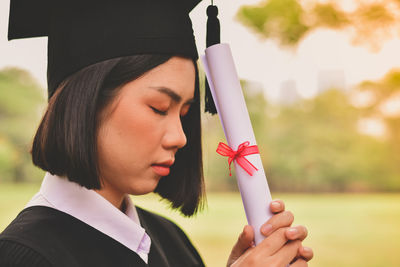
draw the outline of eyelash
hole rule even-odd
[[[157,109],[153,107],[150,108],[155,112],[155,113],[160,115],[165,116],[168,114],[168,111],[162,111]],[[181,118],[185,117],[187,114],[187,112],[185,115],[181,116]]]
[[[167,115],[167,111],[162,111],[157,109],[153,107],[150,108],[155,112],[155,113],[163,116]]]

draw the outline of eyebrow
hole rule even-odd
[[[151,87],[149,88],[154,89],[161,93],[162,93],[170,97],[173,101],[174,102],[179,103],[182,101],[182,97],[171,89],[166,87]],[[195,102],[195,100],[196,99],[192,98],[185,102],[185,104],[191,104]]]

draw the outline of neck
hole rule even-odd
[[[110,189],[110,188],[105,185],[100,189],[98,190],[93,190],[96,192],[108,201],[114,206],[123,212],[125,211],[125,205],[124,201],[126,194],[124,194],[118,191]]]

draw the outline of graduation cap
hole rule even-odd
[[[65,78],[83,68],[92,64],[113,58],[138,54],[176,54],[198,59],[198,55],[189,12],[202,0],[60,0],[10,0],[10,8],[8,40],[15,39],[48,36],[48,67],[47,71],[48,89],[48,98],[52,96],[59,85]],[[207,46],[219,43],[219,23],[216,17],[218,11],[216,6],[210,5],[207,10],[209,18],[207,24]],[[206,92],[206,111],[216,113],[211,94]]]

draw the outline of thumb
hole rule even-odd
[[[247,224],[244,228],[237,241],[233,248],[229,257],[227,267],[231,266],[240,256],[244,254],[245,251],[254,245],[254,232],[252,227],[248,225]]]

